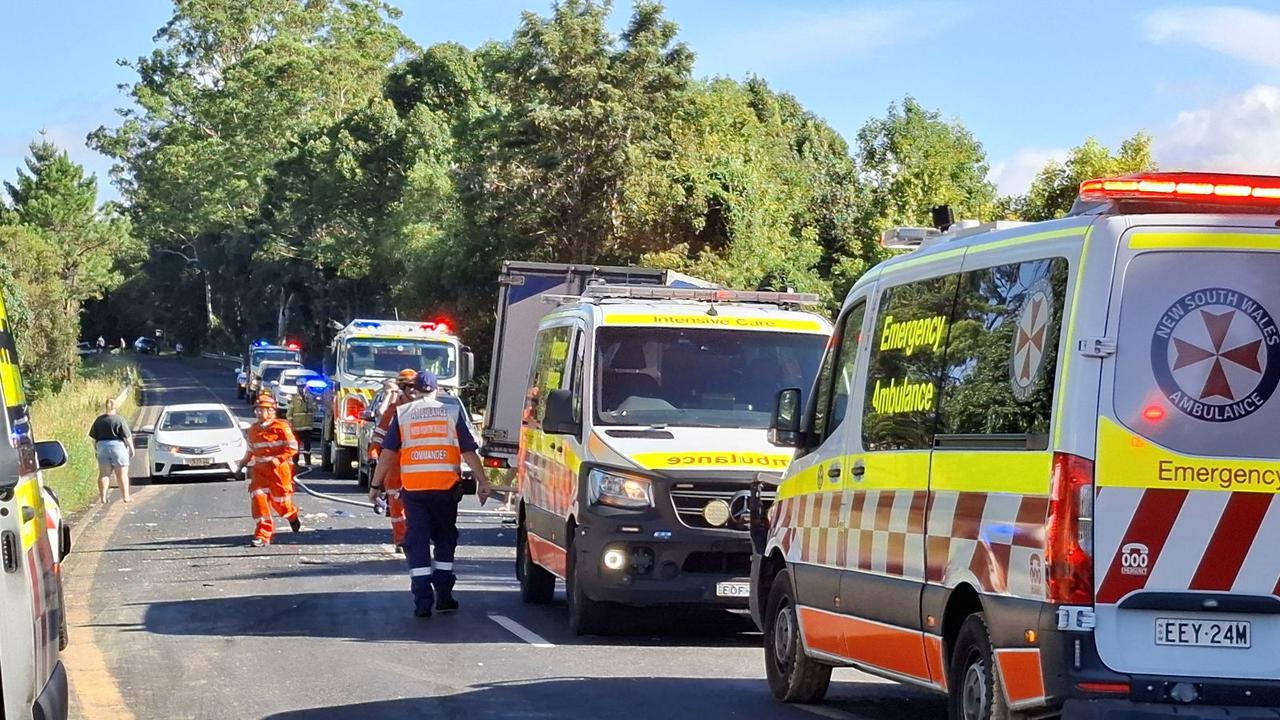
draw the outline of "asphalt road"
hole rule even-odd
[[[72,718],[270,718],[274,720],[449,718],[740,718],[799,719],[815,717],[910,720],[945,718],[942,698],[850,670],[838,670],[826,705],[808,707],[782,706],[772,701],[765,682],[760,638],[747,619],[729,614],[638,613],[614,638],[576,638],[567,632],[563,592],[549,608],[522,605],[513,576],[514,530],[492,517],[465,518],[458,557],[460,613],[415,620],[403,560],[391,551],[388,522],[371,511],[297,495],[305,527],[300,535],[277,529],[276,543],[260,550],[247,546],[252,529],[246,487],[238,481],[140,484],[130,507],[117,502],[91,519],[67,565],[66,590],[72,645],[65,655],[73,690]],[[142,425],[165,403],[222,401],[246,419],[250,409],[235,399],[232,371],[163,358],[144,361],[146,393]],[[358,498],[353,481],[330,480],[316,469],[305,478],[315,490]]]

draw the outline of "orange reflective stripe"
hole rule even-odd
[[[1023,705],[1032,704],[1045,698],[1045,690],[1039,649],[1004,649],[995,651],[996,660],[1000,670],[1008,700],[1011,705]]]
[[[807,647],[912,678],[932,683],[921,632],[809,607],[799,607],[802,629]]]

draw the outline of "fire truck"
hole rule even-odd
[[[352,321],[335,336],[326,353],[324,370],[330,380],[323,399],[324,418],[321,435],[323,469],[340,478],[356,478],[355,465],[360,420],[377,390],[384,381],[395,378],[402,369],[434,372],[446,392],[455,393],[472,379],[474,368],[474,355],[460,341],[447,321],[413,321],[356,319]]]

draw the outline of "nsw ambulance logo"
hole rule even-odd
[[[1260,409],[1270,398],[1280,380],[1280,333],[1270,313],[1255,299],[1239,291],[1223,288],[1206,288],[1186,294],[1164,312],[1157,324],[1151,347],[1151,361],[1156,382],[1170,404],[1185,414],[1202,421],[1225,422],[1244,418]]]
[[[1018,312],[1010,359],[1010,380],[1013,394],[1017,400],[1024,402],[1031,399],[1040,376],[1050,332],[1050,322],[1053,312],[1052,289],[1047,281],[1042,280],[1034,285],[1027,294]]]

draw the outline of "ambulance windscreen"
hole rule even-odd
[[[598,330],[595,376],[597,423],[608,425],[662,425],[704,427],[768,428],[778,391],[790,387],[811,388],[827,340],[824,335],[731,330],[652,327],[609,327]]]

